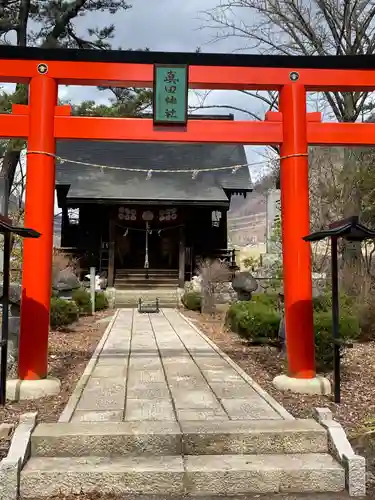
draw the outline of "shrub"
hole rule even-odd
[[[80,289],[75,290],[72,295],[72,298],[78,307],[80,313],[83,314],[90,314],[92,313],[92,309],[90,292],[84,288],[80,288]]]
[[[104,292],[96,292],[95,295],[95,311],[99,311],[107,309],[109,305],[107,296],[106,295]]]
[[[217,293],[221,290],[225,283],[231,282],[231,273],[227,263],[217,259],[216,260],[204,259],[198,263],[197,269],[201,280],[202,291],[201,300],[201,307],[202,312],[211,314],[215,312],[216,300]]]
[[[277,339],[279,330],[280,320],[280,314],[266,303],[256,302],[238,302],[232,305],[229,309],[226,316],[226,325],[233,331],[237,333],[244,338],[251,340],[266,339]],[[315,348],[317,371],[327,371],[332,369],[333,361],[332,326],[332,316],[331,311],[320,310],[314,314]],[[360,326],[357,317],[342,309],[340,320],[340,339],[347,341],[358,339],[360,334]],[[340,351],[343,352],[343,346]]]
[[[79,310],[77,305],[74,301],[70,301],[59,298],[51,298],[50,324],[53,327],[59,327],[68,325],[78,320],[79,314]]]
[[[274,293],[264,293],[260,294],[256,294],[252,296],[252,301],[274,309],[278,309],[278,303],[279,299],[278,294]]]
[[[230,307],[227,313],[226,324],[234,331],[240,334],[242,337],[253,340],[264,338],[269,339],[277,339],[280,322],[280,314],[273,308],[271,308],[267,305],[255,302],[237,302]]]
[[[202,298],[200,294],[197,292],[191,291],[187,291],[189,292],[185,292],[182,298],[182,302],[186,309],[188,309],[194,311],[201,311],[202,302]]]
[[[320,312],[314,315],[315,346],[316,362],[318,371],[330,371],[333,365],[332,322],[332,316],[331,312]],[[360,328],[358,319],[344,311],[340,318],[340,338],[346,341],[355,340],[360,336]],[[343,346],[340,350],[343,355]]]

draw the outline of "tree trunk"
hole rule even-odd
[[[359,216],[361,209],[361,196],[358,184],[358,164],[359,160],[358,153],[349,148],[344,148],[344,161],[342,171],[342,178],[341,182],[342,188],[343,212],[343,217]],[[340,251],[342,259],[341,268],[342,280],[342,284],[346,292],[353,294],[357,293],[363,274],[363,262],[361,248],[361,243],[355,242],[356,243],[341,240],[340,245]]]

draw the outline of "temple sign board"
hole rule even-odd
[[[153,117],[155,125],[186,125],[188,113],[188,65],[170,65],[154,64],[154,86]]]

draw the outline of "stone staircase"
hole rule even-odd
[[[139,298],[142,298],[142,302],[156,303],[155,302],[158,297],[160,307],[165,308],[179,308],[179,296],[177,286],[176,287],[147,289],[138,289],[136,288],[127,290],[121,289],[115,289],[114,296],[114,308],[136,308],[138,305]]]
[[[177,288],[178,284],[178,270],[162,269],[151,269],[147,270],[141,269],[117,269],[115,275],[115,280],[114,285],[117,290],[152,289],[169,289]]]
[[[22,498],[44,497],[84,493],[123,495],[129,494],[150,495],[246,495],[272,494],[281,492],[294,493],[335,493],[335,499],[344,497],[345,479],[344,469],[329,455],[326,430],[313,420],[212,420],[204,421],[83,422],[40,424],[33,433],[31,441],[31,456],[21,474],[20,493]]]

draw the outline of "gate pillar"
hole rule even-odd
[[[38,75],[31,79],[29,87],[29,129],[26,184],[25,226],[33,228],[41,233],[40,239],[24,240],[23,261],[22,298],[19,355],[19,379],[24,380],[35,380],[47,378],[47,365],[51,290],[55,180],[55,149],[54,126],[55,107],[57,103],[58,87],[57,82],[47,75]]]
[[[313,322],[311,258],[310,245],[302,239],[310,232],[309,187],[306,97],[305,87],[296,81],[282,87],[280,94],[280,109],[283,119],[283,140],[280,151],[281,209],[283,261],[286,341],[289,374],[276,377],[274,384],[281,389],[289,389],[298,392],[329,392],[331,388],[315,377],[315,348]]]

